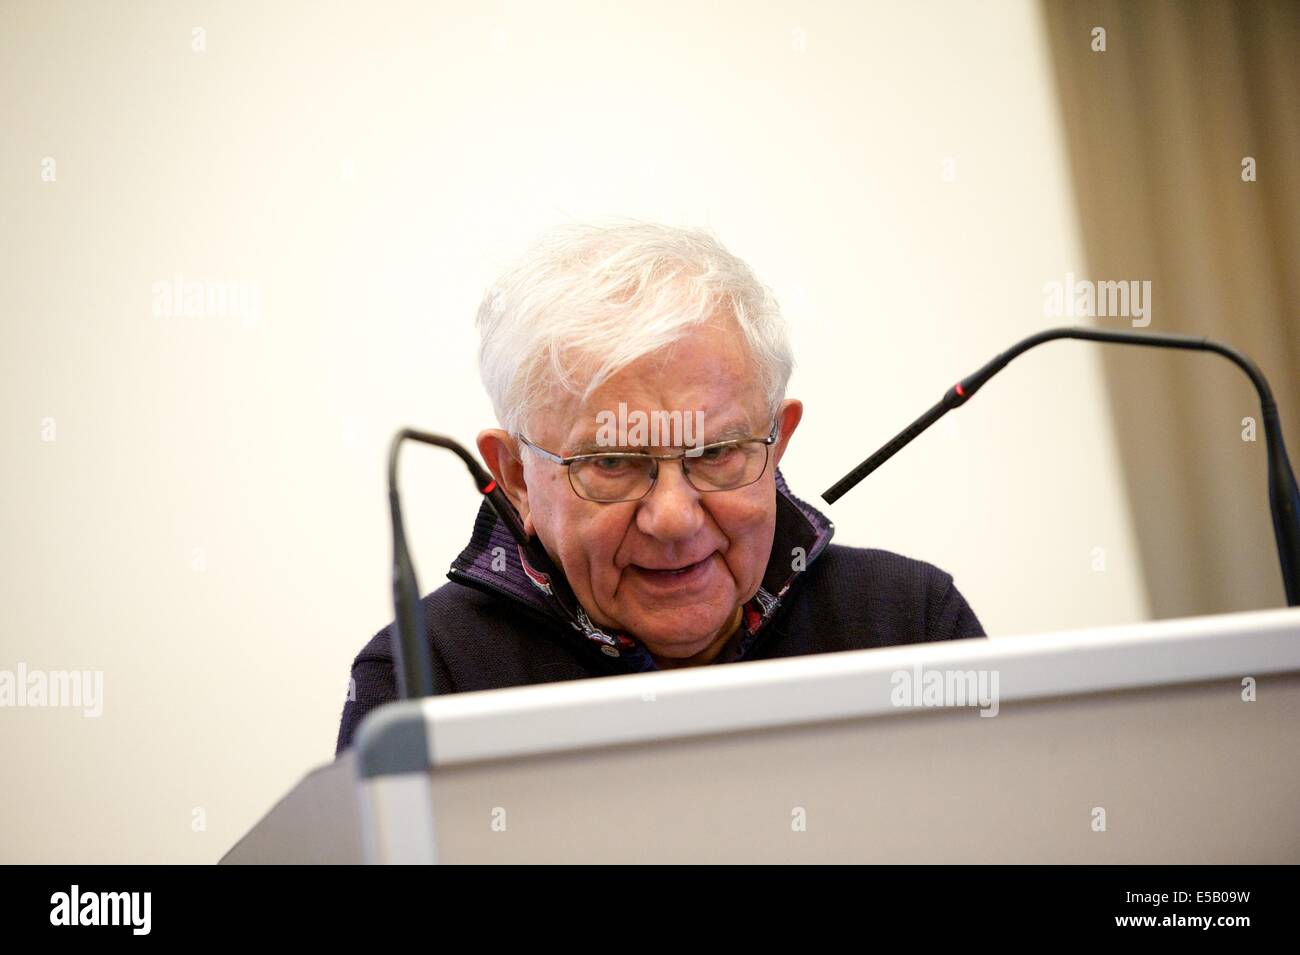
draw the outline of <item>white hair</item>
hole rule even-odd
[[[546,234],[485,293],[476,318],[481,335],[480,373],[502,428],[518,434],[530,416],[541,408],[557,385],[583,400],[611,376],[634,361],[682,338],[690,329],[721,313],[731,317],[741,330],[771,415],[783,399],[794,362],[776,299],[742,260],[729,253],[711,232],[623,218],[608,224],[582,223],[563,225]]]

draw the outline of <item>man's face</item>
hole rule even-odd
[[[684,661],[713,647],[734,622],[737,609],[757,591],[768,563],[775,528],[775,467],[802,413],[798,401],[786,401],[778,412],[782,433],[758,482],[738,489],[701,493],[688,483],[678,462],[661,462],[653,490],[638,501],[599,504],[577,497],[564,467],[526,452],[522,488],[516,498],[527,528],[538,537],[563,570],[577,598],[597,625],[634,634],[658,658]],[[683,416],[703,412],[703,432],[692,443],[742,436],[766,437],[773,426],[738,329],[731,321],[699,326],[677,343],[633,363],[608,380],[583,403],[571,396],[534,417],[525,436],[536,445],[564,456],[597,450],[598,412],[617,415],[621,402],[629,412],[680,411]],[[660,435],[660,446],[634,448],[664,454],[673,438]]]

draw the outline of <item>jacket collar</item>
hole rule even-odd
[[[569,614],[552,594],[546,575],[528,565],[513,538],[485,500],[481,503],[469,542],[447,572],[450,580],[501,596],[563,625],[563,630],[579,641],[596,645],[607,657],[620,659],[630,671],[658,669],[642,643],[626,633],[608,632],[594,625],[580,606],[575,614]],[[800,575],[825,550],[835,530],[832,522],[822,513],[793,495],[778,468],[774,474],[777,494],[776,522],[771,554],[758,593],[743,606],[741,638],[718,662],[742,659],[772,617]]]

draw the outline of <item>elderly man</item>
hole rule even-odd
[[[477,436],[480,454],[576,600],[557,602],[548,572],[531,566],[485,502],[447,583],[423,599],[438,694],[617,674],[981,636],[982,627],[948,574],[926,563],[879,550],[830,545],[833,527],[823,514],[789,493],[778,467],[802,418],[802,404],[784,395],[793,362],[776,302],[746,266],[705,233],[628,220],[611,226],[571,225],[548,235],[488,292],[479,310],[481,374],[501,425]],[[336,750],[345,750],[366,711],[397,696],[389,625],[368,643],[352,664],[355,694],[344,706]]]

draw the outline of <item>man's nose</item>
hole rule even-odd
[[[653,488],[640,502],[636,516],[637,527],[643,534],[663,540],[686,540],[696,535],[704,522],[704,514],[699,492],[687,481],[679,461],[660,461],[657,479]]]

